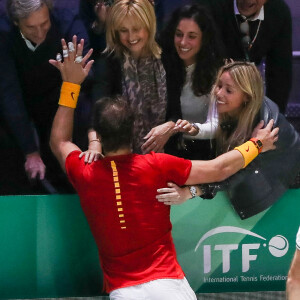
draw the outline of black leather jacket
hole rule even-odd
[[[277,105],[269,99],[265,98],[262,105],[258,119],[264,120],[266,125],[272,118],[275,120],[274,127],[279,127],[279,138],[276,144],[276,150],[261,153],[257,158],[246,167],[225,181],[217,184],[204,185],[204,189],[208,193],[202,198],[211,198],[220,190],[226,190],[233,207],[241,219],[246,219],[268,208],[281,197],[297,174],[300,170],[300,140],[299,135],[294,128],[279,111]]]

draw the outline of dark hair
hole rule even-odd
[[[93,114],[93,127],[97,133],[101,136],[101,141],[103,148],[105,152],[115,151],[124,147],[130,147],[132,143],[133,133],[134,116],[132,110],[124,99],[119,96],[114,97],[106,97],[102,98],[95,103]]]
[[[218,68],[222,65],[222,48],[218,38],[218,34],[212,17],[205,7],[197,4],[186,5],[175,10],[171,16],[164,29],[159,37],[159,42],[163,51],[162,58],[173,78],[182,87],[184,83],[186,74],[184,64],[178,55],[174,43],[174,36],[179,22],[183,19],[193,19],[202,31],[202,41],[201,48],[196,57],[196,65],[192,77],[192,87],[194,94],[198,96],[200,95],[209,93],[212,86],[213,85]]]

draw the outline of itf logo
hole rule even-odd
[[[235,250],[238,250],[241,245],[242,259],[242,272],[247,272],[250,268],[250,262],[257,260],[257,251],[263,244],[263,247],[267,247],[271,255],[275,257],[282,257],[288,252],[289,246],[288,240],[282,235],[277,235],[271,238],[267,244],[267,239],[259,235],[248,230],[242,228],[230,226],[221,226],[213,229],[204,234],[201,238],[197,244],[195,248],[195,252],[206,239],[217,234],[232,233],[237,233],[252,236],[264,242],[261,243],[243,244],[217,244],[213,246],[211,245],[203,245],[204,270],[204,274],[211,272],[211,258],[214,251],[221,251],[222,255],[223,269],[223,273],[227,273],[230,269],[230,253]]]

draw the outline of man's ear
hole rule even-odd
[[[19,25],[17,21],[14,21],[13,24],[18,27]]]

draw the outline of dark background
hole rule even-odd
[[[287,115],[293,117],[300,117],[300,91],[297,87],[300,81],[300,0],[285,0],[290,8],[292,16],[293,24],[293,49],[295,57],[294,56],[293,73],[293,87],[290,95],[288,108]],[[176,7],[192,2],[191,0],[156,0],[160,1],[163,7],[164,15],[165,21]],[[78,11],[79,0],[53,0],[55,6],[68,8],[76,12]],[[6,0],[0,0],[0,16],[5,12],[5,8]]]
[[[300,89],[298,88],[300,81],[300,0],[284,0],[290,8],[292,17],[293,27],[293,51],[294,55],[293,64],[293,82],[292,89],[290,95],[286,113],[287,118],[294,126],[299,133],[300,131]],[[162,9],[164,13],[164,20],[168,19],[169,16],[175,8],[181,5],[187,4],[192,2],[192,0],[159,0],[155,0],[157,4],[159,1],[162,6]],[[77,13],[78,9],[80,0],[53,0],[55,7],[63,7],[71,10]],[[0,19],[5,12],[5,6],[7,0],[0,0]],[[10,182],[10,176],[5,175],[3,179],[0,175],[0,182],[5,183],[5,181]],[[0,134],[1,145],[2,149],[5,147],[6,140],[1,136],[1,129]],[[23,157],[20,157],[20,163],[14,162],[21,168],[20,173],[23,169]],[[4,163],[0,162],[2,165],[6,163],[9,165],[10,164],[9,159],[4,157]],[[10,143],[10,139],[8,139],[8,143]],[[300,175],[299,177],[299,185],[300,183]],[[277,17],[280,18],[280,15]]]
[[[300,51],[300,0],[285,0],[290,8],[293,19],[293,51]],[[177,6],[192,2],[191,0],[158,0],[162,2],[165,13],[165,19],[171,13]],[[78,11],[78,6],[79,0],[54,0],[55,5],[61,7],[66,7],[71,9],[74,11]],[[5,10],[5,6],[6,0],[0,0],[0,13],[3,13]],[[268,0],[271,1],[273,0]]]

